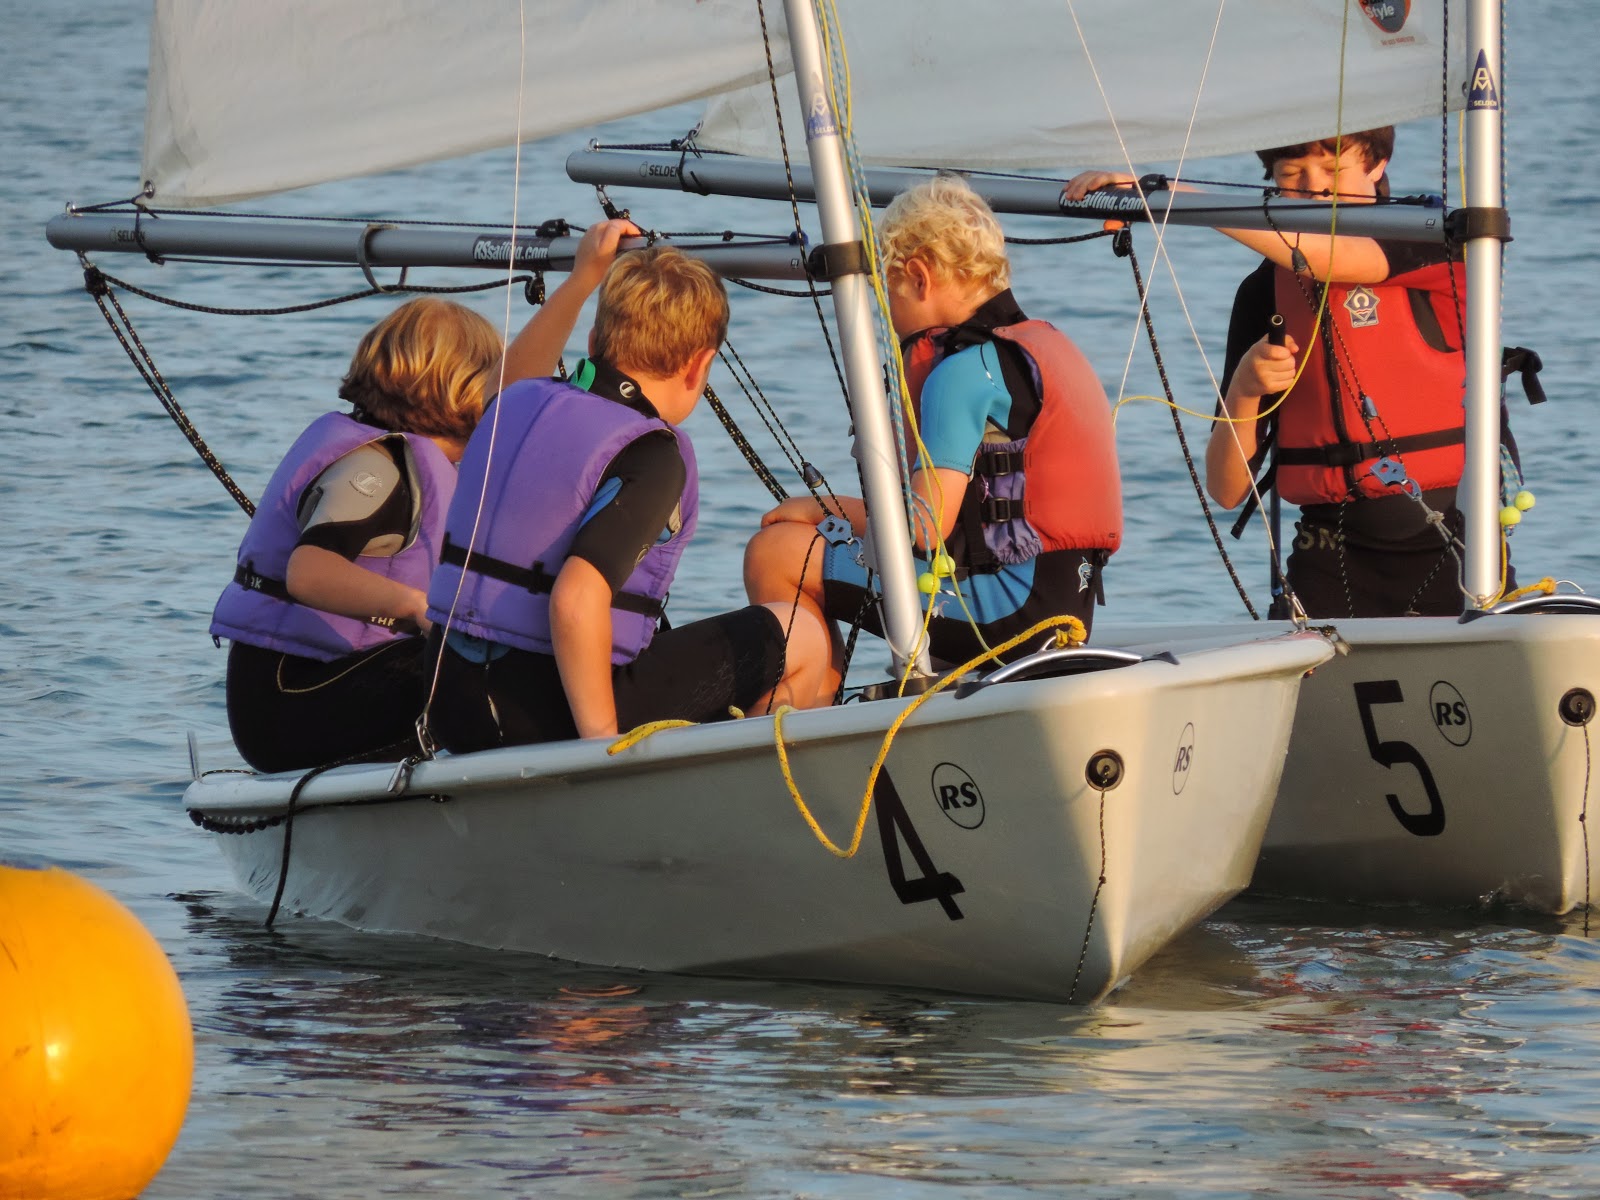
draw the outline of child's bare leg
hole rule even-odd
[[[765,715],[783,704],[798,709],[829,706],[838,690],[840,675],[836,660],[839,638],[831,623],[820,620],[803,605],[797,606],[791,602],[766,604],[787,630],[784,674],[774,689],[750,707],[747,715]]]
[[[798,522],[779,522],[759,530],[747,546],[744,565],[745,588],[751,603],[766,605],[791,632],[787,652],[789,663],[784,679],[773,692],[772,703],[788,703],[798,708],[828,705],[836,693],[842,672],[843,644],[835,628],[825,615],[823,595],[823,562],[825,543],[813,526]],[[764,712],[764,706],[751,711]]]

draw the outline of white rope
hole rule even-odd
[[[1147,219],[1156,233],[1156,263],[1165,261],[1184,317],[1204,365],[1214,393],[1220,395],[1220,389],[1205,352],[1204,345],[1193,320],[1172,262],[1165,249],[1165,221],[1158,223],[1146,197],[1136,188]],[[1074,0],[1066,1],[1085,59],[1095,83],[1129,174],[1138,175],[1077,15]],[[1215,49],[1217,34],[1226,0],[1219,0],[1218,14],[1206,60],[1207,72]],[[1200,94],[1198,91],[1184,145],[1186,151],[1197,115]],[[1136,345],[1142,310],[1136,318],[1133,341]],[[1133,349],[1130,345],[1129,358],[1130,365]],[[1203,72],[1201,83],[1202,92],[1205,76]]]
[[[519,66],[516,93],[516,107],[510,238],[508,250],[507,281],[502,327],[502,350],[495,392],[494,414],[491,418],[485,468],[478,496],[472,529],[465,548],[466,558],[462,565],[441,636],[447,636],[452,626],[467,575],[467,564],[470,560],[484,516],[490,468],[493,462],[501,407],[497,400],[505,385],[506,352],[511,336],[513,286],[517,263],[516,250],[519,226],[522,126],[526,61],[526,23],[525,0],[519,0]],[[425,728],[437,690],[443,663],[443,645],[435,660],[427,698],[419,724]]]

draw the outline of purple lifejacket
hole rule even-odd
[[[613,664],[628,663],[650,644],[678,563],[696,527],[698,478],[695,456],[687,434],[663,421],[556,379],[518,381],[503,391],[471,437],[461,464],[460,483],[446,521],[445,550],[428,592],[428,617],[441,627],[528,651],[554,653],[549,614],[550,590],[609,464],[627,444],[655,429],[674,433],[687,473],[680,505],[681,525],[673,535],[650,546],[612,602]],[[491,439],[495,461],[488,461]]]
[[[456,482],[456,470],[445,455],[428,437],[411,434],[396,435],[336,412],[319,417],[297,439],[272,476],[238,551],[236,576],[219,598],[210,628],[212,636],[327,662],[405,636],[387,624],[331,614],[293,601],[284,587],[288,561],[301,535],[297,511],[304,490],[337,459],[359,447],[392,436],[404,436],[416,474],[411,483],[421,502],[417,536],[395,556],[359,556],[355,561],[361,568],[419,589],[426,587],[442,546],[445,516]]]

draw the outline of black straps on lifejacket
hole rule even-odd
[[[261,575],[242,563],[236,567],[234,582],[251,591],[255,591],[285,602],[298,603],[288,591],[284,581]]]
[[[1230,530],[1231,536],[1239,540],[1257,509],[1257,495],[1273,490],[1278,464],[1347,467],[1375,457],[1397,455],[1462,443],[1464,439],[1464,429],[1448,429],[1373,441],[1301,448],[1272,446],[1265,468],[1255,481],[1255,487],[1246,497],[1239,515]]]
[[[234,582],[249,590],[258,592],[287,603],[301,604],[288,590],[284,581],[259,574],[241,563],[236,567]],[[383,616],[372,616],[363,619],[369,624],[403,631],[416,628],[408,619]]]
[[[1275,453],[1277,463],[1285,465],[1349,467],[1372,458],[1440,448],[1465,442],[1464,429],[1452,428],[1363,442],[1342,442],[1329,445],[1309,447],[1278,447]]]
[[[478,552],[471,553],[470,558],[466,549],[446,539],[441,555],[442,562],[520,587],[534,594],[549,594],[552,590],[557,577],[545,569],[541,561],[525,567]],[[665,612],[664,602],[642,594],[617,590],[611,601],[612,608],[660,620]]]

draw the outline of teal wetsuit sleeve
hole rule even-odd
[[[985,343],[964,349],[937,364],[922,387],[920,433],[933,466],[955,470],[970,475],[989,420],[1006,429],[1012,400],[1005,387],[998,355],[992,343]]]

